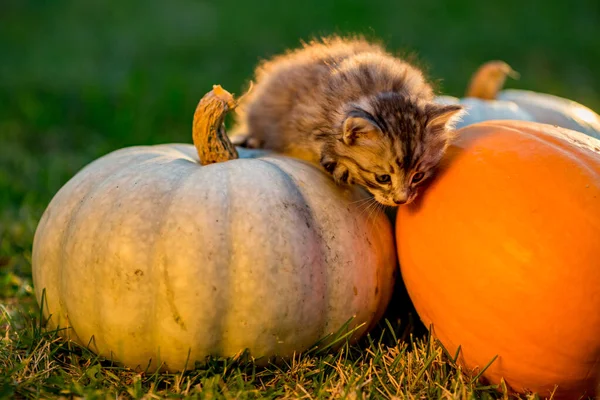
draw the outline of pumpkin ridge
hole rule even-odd
[[[532,115],[542,117],[548,124],[555,125],[565,128],[580,131],[596,139],[600,139],[600,116],[594,111],[588,107],[573,100],[547,93],[540,93],[530,90],[505,89],[499,94],[499,98],[517,103],[520,108],[528,110]]]
[[[357,331],[364,331],[369,329],[376,325],[385,311],[386,306],[380,307],[383,304],[387,305],[391,296],[391,290],[385,291],[386,285],[385,280],[395,279],[393,270],[391,277],[384,276],[385,271],[381,269],[380,273],[373,276],[374,281],[377,282],[378,291],[371,299],[372,304],[376,304],[380,313],[371,318],[371,324],[360,327]],[[329,254],[325,250],[323,246],[328,247],[328,238],[323,237],[324,230],[322,221],[313,216],[316,219],[319,230],[318,234],[322,239],[321,241],[324,255]],[[370,233],[374,233],[376,223],[380,224],[376,218],[370,219],[368,217],[363,228]],[[295,183],[298,190],[303,190],[304,186],[293,174],[282,170],[289,175],[291,180]],[[390,243],[393,250],[387,255],[397,266],[395,245],[392,240]],[[327,326],[323,326],[323,330],[320,337],[325,337],[333,332]],[[337,208],[347,208],[348,212],[351,212],[349,208],[350,204],[344,204],[338,201],[335,206]],[[323,180],[326,180],[328,184],[337,187],[341,187],[328,177],[323,175]],[[262,160],[271,164],[278,164],[278,158],[269,156],[269,160]],[[370,239],[382,242],[385,235],[374,235],[375,237]],[[329,286],[335,284],[331,279],[327,279],[328,288],[325,293],[331,293]],[[304,161],[297,161],[311,169],[316,167],[309,163]],[[314,196],[309,196],[303,195],[304,198],[311,198]],[[350,322],[350,328],[354,327],[354,323]],[[348,200],[344,197],[341,201],[346,202]],[[392,232],[391,225],[388,225],[388,229]],[[345,268],[341,264],[338,268]],[[354,224],[359,223],[355,219]],[[385,255],[381,255],[381,261]],[[370,309],[375,308],[370,305]],[[348,322],[344,320],[342,323]],[[333,328],[338,330],[338,327]],[[385,220],[387,223],[387,216]],[[326,315],[328,310],[324,313]],[[282,165],[287,166],[287,164]],[[313,209],[313,207],[308,208]]]
[[[85,207],[89,200],[103,188],[104,184],[118,176],[122,169],[115,174],[114,171],[107,173],[101,181],[96,181],[85,193],[84,197],[79,201],[68,218],[68,224],[64,231],[60,246],[62,250],[60,259],[62,265],[66,265],[67,252],[64,250],[73,233],[74,226],[78,226],[80,212]],[[76,338],[82,339],[80,335],[71,322],[67,305],[68,302],[64,300],[64,296],[69,296],[70,292],[66,287],[62,286],[60,292],[59,298],[60,304],[65,304],[64,308],[69,330],[75,333]],[[99,327],[100,333],[96,336],[103,337],[103,324],[101,323],[99,314],[95,314],[97,320],[94,325]],[[65,282],[71,282],[64,279],[65,268],[60,268],[59,277],[59,282],[64,285]],[[96,295],[93,296],[94,308],[100,310],[98,306],[98,289],[96,286]],[[89,340],[89,346],[95,346],[98,351],[96,340],[92,340],[96,335]],[[125,170],[135,165],[133,164],[127,164]],[[98,226],[105,222],[103,219]],[[80,182],[85,182],[85,179],[81,179]],[[88,345],[88,343],[80,343],[83,345]],[[71,332],[66,331],[67,335]]]
[[[200,162],[198,158],[197,152],[193,151],[193,148],[190,148],[188,144],[182,143],[173,143],[171,144],[161,144],[152,146],[161,149],[169,149],[176,153],[176,158],[181,159],[188,160],[199,166],[201,166]]]
[[[235,188],[231,184],[231,172],[232,166],[231,162],[216,162],[218,163],[201,166],[204,168],[220,165],[224,176],[221,180],[222,184],[226,188],[224,197],[228,203],[223,208],[224,212],[223,217],[227,222],[227,237],[232,237],[233,226],[236,219],[235,211],[231,212],[233,200],[231,194],[235,192]],[[225,295],[224,298],[228,305],[224,309],[224,313],[218,324],[218,330],[220,339],[215,346],[217,354],[225,354],[227,351],[223,342],[229,341],[228,335],[232,330],[229,324],[231,313],[231,308],[229,305],[229,295]],[[231,284],[233,280],[231,277],[235,275],[231,270],[235,267],[233,262],[234,258],[235,247],[228,241],[224,241],[227,247],[228,261],[226,267],[221,269],[227,276],[226,280],[229,284],[225,285],[227,294],[235,293],[232,289]],[[199,163],[203,163],[202,162],[199,155]],[[238,159],[233,159],[229,161],[234,161]]]
[[[113,164],[122,158],[140,157],[140,156],[146,159],[140,162],[137,159],[129,160],[128,165],[138,165],[146,161],[156,158],[159,154],[149,152],[161,146],[159,145],[147,145],[145,146],[131,146],[115,150],[100,157],[92,161],[79,170],[76,175],[81,173],[85,173],[91,169],[95,169],[97,165],[106,163],[110,160]],[[121,171],[123,167],[119,166],[112,172]]]
[[[237,221],[232,212],[231,200],[236,191],[229,188],[229,171],[234,165],[233,161],[203,166],[199,164],[189,166],[189,179],[179,185],[172,198],[171,212],[164,222],[166,229],[162,248],[168,249],[169,265],[174,265],[173,274],[169,273],[173,293],[175,294],[175,303],[184,307],[181,316],[187,327],[187,331],[180,330],[180,325],[172,324],[170,340],[162,343],[165,347],[172,348],[182,341],[193,344],[189,348],[192,359],[202,359],[207,355],[207,348],[212,349],[211,354],[217,356],[228,355],[227,350],[224,346],[228,339],[228,331],[236,334],[237,330],[228,330],[226,323],[230,309],[235,302],[235,294],[226,283],[232,280],[233,258],[233,244],[228,240],[231,230],[229,221]],[[187,216],[192,226],[186,232],[195,238],[195,246],[191,246],[187,251],[192,251],[191,259],[180,257],[173,245],[178,241],[174,237],[180,234],[179,227],[187,221],[179,219],[175,211],[190,208],[190,202],[200,205],[197,214]],[[175,354],[171,348],[170,354],[164,353],[166,358],[177,360],[169,366],[181,370],[186,360],[181,358],[182,350]],[[203,247],[208,245],[217,256],[212,258],[202,256]],[[208,226],[206,219],[218,222],[218,232]],[[197,285],[188,287],[181,282],[194,282],[194,278],[200,280]],[[192,262],[184,271],[178,266],[182,262]],[[209,303],[202,303],[207,299],[201,295],[211,291]],[[203,316],[207,314],[214,314],[215,318],[209,318],[207,324]],[[219,204],[219,208],[205,209],[214,203]],[[177,338],[172,332],[177,325]],[[207,191],[201,191],[205,185],[209,185]],[[198,254],[201,258],[194,260],[194,254]],[[227,256],[227,260],[223,259],[219,254]],[[175,317],[169,321],[177,322]],[[194,339],[204,336],[201,340]],[[193,190],[193,194],[187,193]]]
[[[34,243],[45,241],[45,236],[52,234],[47,229],[48,222],[54,223],[57,218],[69,221],[61,232],[61,237],[56,248],[63,249],[66,239],[71,232],[72,217],[80,210],[92,189],[105,180],[109,179],[112,173],[123,167],[114,162],[102,169],[100,182],[88,183],[86,179],[92,169],[91,164],[97,165],[103,163],[112,158],[114,152],[103,156],[84,167],[62,187],[52,199],[45,213],[47,219],[43,216],[34,236]],[[46,310],[44,314],[48,321],[48,326],[57,328],[61,326],[61,321],[65,324],[63,332],[65,336],[84,345],[88,344],[81,341],[76,331],[71,325],[68,315],[68,311],[63,297],[70,295],[62,286],[51,301],[57,302],[59,313],[50,314],[48,300],[48,292],[46,292]],[[39,297],[44,289],[51,290],[51,288],[41,288],[34,283],[41,281],[48,282],[47,276],[56,274],[55,279],[62,284],[64,272],[63,268],[52,268],[51,272],[44,268],[35,268],[33,275],[34,284]],[[75,206],[70,208],[66,215],[62,215],[58,210],[54,210],[59,204],[69,198],[72,193],[81,190],[82,194],[80,199]],[[32,255],[36,260],[40,257],[47,257],[47,250],[41,253],[37,246],[33,246]],[[64,264],[64,251],[59,251],[60,264]],[[121,149],[119,156],[128,149]],[[60,271],[52,271],[56,269]]]
[[[98,183],[94,193],[98,190],[113,186],[109,182],[114,179],[121,186],[132,186],[133,182],[140,180],[144,181],[157,175],[156,171],[166,172],[166,168],[171,169],[169,176],[181,176],[176,180],[170,180],[170,189],[160,190],[169,204],[172,200],[174,191],[187,176],[183,173],[177,173],[176,171],[184,171],[190,168],[190,164],[176,164],[172,163],[148,164],[141,175],[136,174],[140,165],[144,165],[149,160],[144,160],[138,163],[134,162],[126,165],[116,173],[112,174],[108,179]],[[97,312],[93,313],[96,318],[94,325],[95,336],[107,338],[103,333],[105,322],[104,311],[111,313],[110,304],[102,302],[110,300],[103,295],[101,286],[95,285],[96,294],[93,299]],[[107,237],[101,237],[95,242],[94,249],[89,250],[84,259],[83,265],[88,265],[95,280],[99,282],[104,282],[103,276],[104,268],[92,267],[96,263],[88,258],[94,254],[109,255],[108,243],[111,239]],[[112,209],[113,214],[107,215],[112,210],[107,206],[102,217],[95,219],[100,221],[95,230],[100,234],[107,232],[106,228],[117,224],[118,219],[114,213],[121,213]],[[113,192],[112,197],[113,204],[121,202],[125,199],[132,200],[132,194],[134,199],[147,194],[143,189],[134,189],[133,194],[130,189]],[[160,348],[160,344],[155,337],[157,326],[146,326],[144,330],[149,333],[146,337],[147,343],[151,343],[156,348]],[[161,296],[155,292],[150,298],[150,303],[142,310],[146,313],[156,313],[156,301]],[[98,347],[103,349],[114,347],[115,337],[114,334]],[[156,274],[155,270],[156,260],[148,263],[148,279]],[[165,222],[168,207],[161,207],[162,216],[159,220],[161,225]],[[131,359],[131,351],[119,349],[120,353]],[[122,342],[121,333],[116,333],[118,344]],[[160,290],[159,285],[152,285],[152,290]],[[77,218],[72,218],[76,226],[80,223]],[[127,300],[127,294],[123,294],[123,301]],[[136,227],[135,231],[137,236],[140,228]],[[163,156],[152,157],[153,161]],[[157,235],[152,237],[158,239],[162,237]],[[93,194],[88,198],[95,198]],[[149,184],[142,187],[151,187]],[[160,277],[155,281],[160,282]],[[93,204],[87,206],[93,208]],[[152,245],[148,248],[156,248]],[[128,311],[124,309],[124,314]]]
[[[170,185],[169,189],[162,190],[166,200],[161,209],[162,218],[159,218],[159,222],[156,228],[158,234],[153,237],[155,242],[148,247],[154,250],[148,265],[148,271],[150,276],[157,276],[156,282],[164,282],[166,300],[174,321],[185,330],[185,323],[181,320],[181,316],[173,299],[174,294],[170,284],[168,272],[169,267],[164,259],[165,255],[164,248],[160,246],[160,241],[165,237],[164,232],[164,227],[171,213],[174,198],[180,188],[189,180],[193,177],[193,174],[186,174],[187,170],[194,167],[201,168],[199,164],[177,163],[177,161],[182,159],[179,151],[172,149],[165,148],[169,152],[150,159],[155,162],[164,157],[168,162],[157,164],[150,164],[150,160],[145,160],[140,164],[135,164],[133,168],[137,169],[141,165],[149,164],[150,165],[144,171],[144,176],[155,176],[155,170],[163,170],[167,168],[171,170],[169,176],[178,177],[169,181]],[[156,332],[161,330],[156,326],[149,326],[149,332],[151,332],[151,337],[147,339],[155,348],[159,349],[161,344],[160,338],[156,339]],[[152,299],[150,304],[147,308],[147,314],[157,314],[157,300],[161,298],[160,292],[149,297]],[[161,285],[152,285],[153,290],[160,290]],[[158,272],[162,264],[162,275]],[[183,160],[190,161],[186,155]],[[160,257],[155,254],[158,252],[162,253]],[[118,196],[115,201],[119,200]],[[132,179],[136,179],[133,175]]]
[[[157,282],[163,282],[164,286],[166,300],[171,313],[171,318],[182,330],[186,331],[187,327],[177,307],[175,299],[176,294],[174,293],[169,275],[169,263],[167,259],[168,253],[165,249],[164,242],[166,225],[172,210],[175,197],[180,189],[194,176],[194,173],[185,175],[182,172],[172,184],[166,202],[161,209],[163,213],[156,230],[159,234],[154,237],[154,241],[150,248],[153,249],[153,255],[149,264],[149,271],[151,276],[158,276]],[[162,338],[156,333],[161,331],[160,327],[155,324],[164,321],[154,320],[154,325],[152,325],[150,330],[151,334],[150,342],[154,348],[160,349],[162,344]],[[161,299],[161,294],[156,292],[161,289],[161,285],[151,285],[155,291],[153,295],[149,297],[153,300],[148,308],[151,314],[158,315],[157,304],[157,300]],[[161,360],[156,360],[157,366],[163,369],[169,368],[165,363],[162,367],[158,364]],[[198,163],[198,171],[203,167]],[[189,168],[187,164],[183,169]],[[165,165],[158,165],[162,168]]]
[[[305,217],[305,222],[310,225],[309,229],[315,235],[322,239],[322,227],[312,211],[308,197],[303,190],[304,186],[300,184],[293,174],[283,169],[276,161],[276,157],[269,157],[267,158],[261,158],[259,162],[267,164],[275,170],[279,175],[283,177],[291,183],[289,187],[301,200],[303,207],[298,208],[298,212]],[[315,315],[318,315],[319,322],[318,324],[320,333],[318,335],[319,339],[325,335],[327,316],[327,307],[314,314],[310,318],[316,319]],[[325,279],[326,282],[322,291],[324,293],[325,305],[329,304],[328,294],[330,293],[330,279]],[[326,252],[323,244],[323,240],[318,241],[320,250],[319,259],[327,259]],[[294,161],[313,168],[311,165],[299,160]],[[311,275],[314,276],[314,271],[311,265]],[[313,279],[313,284],[315,283]]]

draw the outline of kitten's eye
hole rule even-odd
[[[424,173],[423,172],[419,172],[415,174],[414,174],[412,178],[412,183],[415,184],[421,181],[424,177]]]
[[[376,181],[381,184],[389,183],[391,180],[391,179],[390,175],[386,174],[382,174],[384,175],[376,175]]]

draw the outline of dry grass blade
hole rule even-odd
[[[4,307],[0,313],[2,326],[6,326],[6,332],[0,343],[0,367],[4,372],[0,382],[0,398],[13,397],[28,398],[49,397],[121,398],[150,399],[170,397],[185,398],[257,398],[324,399],[328,398],[369,399],[389,398],[398,399],[470,399],[474,398],[491,399],[508,398],[507,386],[490,386],[479,383],[477,379],[467,379],[455,365],[453,360],[434,339],[427,337],[415,338],[409,334],[410,341],[397,340],[398,326],[388,320],[380,324],[379,333],[374,332],[358,344],[350,345],[347,340],[358,327],[350,328],[351,320],[347,321],[339,331],[316,344],[310,352],[295,355],[291,360],[272,363],[265,367],[258,366],[243,352],[230,359],[211,358],[191,370],[176,374],[151,374],[139,373],[117,366],[82,347],[64,343],[55,331],[45,332],[39,329],[38,314],[29,315]]]

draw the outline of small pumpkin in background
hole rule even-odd
[[[558,384],[555,398],[575,399],[582,395],[593,396],[600,376],[600,141],[578,132],[537,123],[517,121],[491,121],[460,128],[456,140],[450,147],[439,174],[413,204],[399,208],[396,223],[397,243],[402,277],[420,318],[452,355],[460,349],[459,362],[475,374],[494,360],[483,374],[491,383],[498,384],[503,378],[508,387],[516,392],[533,391],[544,397],[550,395]]]
[[[533,121],[557,126],[581,132],[600,139],[600,116],[589,108],[571,100],[548,94],[525,90],[509,89],[501,90],[508,76],[518,77],[517,73],[507,64],[501,61],[491,61],[481,66],[474,74],[468,87],[465,98],[461,99],[450,96],[438,96],[437,101],[444,104],[461,104],[467,107],[467,113],[456,127],[460,128],[475,123],[490,120],[512,120]]]
[[[224,113],[236,105],[231,95],[218,86],[200,101],[194,119],[194,146],[178,144],[125,148],[106,155],[85,167],[56,194],[44,213],[35,234],[32,259],[35,293],[51,328],[67,328],[60,333],[106,357],[137,369],[179,371],[209,356],[232,356],[248,348],[251,357],[288,357],[305,350],[323,337],[347,327],[355,341],[377,323],[391,298],[397,266],[392,226],[386,216],[377,210],[367,214],[357,209],[366,193],[358,189],[341,189],[317,168],[299,160],[269,154],[263,151],[233,148],[223,128]]]

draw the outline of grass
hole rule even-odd
[[[327,398],[361,399],[366,398],[451,399],[486,399],[509,398],[501,392],[507,388],[486,385],[464,375],[455,363],[456,355],[450,356],[434,339],[423,337],[416,340],[408,328],[403,329],[403,336],[398,336],[400,324],[396,325],[389,322],[375,331],[359,344],[351,346],[345,341],[338,351],[322,351],[314,349],[281,363],[258,367],[242,353],[229,359],[209,359],[205,364],[185,373],[173,374],[144,374],[123,368],[93,354],[85,348],[61,340],[56,331],[45,331],[37,318],[3,308],[0,323],[7,330],[0,349],[0,364],[6,373],[0,376],[0,397],[32,398],[62,396],[79,396],[91,399],[124,397],[129,398],[298,398],[322,399]],[[534,394],[522,398],[535,399]]]
[[[390,313],[391,325],[383,324],[367,341],[327,354],[306,353],[284,365],[261,368],[242,360],[211,360],[208,365],[182,375],[143,375],[122,369],[74,345],[60,342],[55,333],[41,330],[31,279],[31,246],[37,222],[54,193],[83,166],[103,154],[127,145],[190,141],[191,117],[197,101],[215,82],[238,94],[256,62],[316,34],[359,32],[382,39],[393,49],[415,53],[445,94],[461,95],[474,68],[488,59],[504,59],[522,74],[521,80],[510,82],[510,86],[547,92],[577,100],[596,110],[600,109],[600,80],[596,72],[600,59],[600,4],[597,0],[484,2],[479,0],[435,1],[335,1],[308,0],[298,5],[288,2],[216,2],[181,0],[169,4],[153,0],[114,3],[68,0],[5,0],[0,6],[0,281],[2,339],[0,343],[0,397],[83,396],[90,398],[122,397],[263,397],[432,398],[501,398],[505,395],[480,383],[471,383],[446,353],[415,324],[408,324],[409,312]]]

